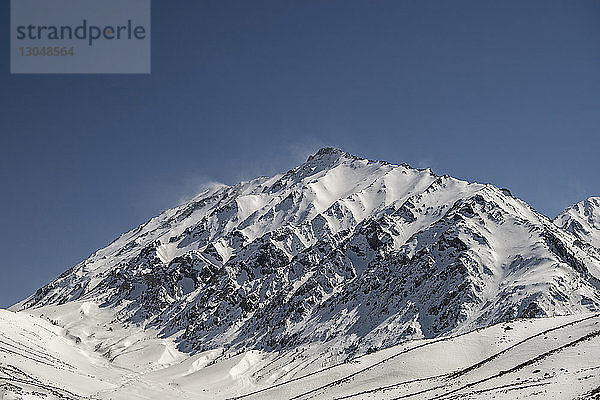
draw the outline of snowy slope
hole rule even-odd
[[[331,356],[327,344],[314,344],[285,352],[249,351],[227,356],[219,349],[182,358],[156,369],[156,363],[163,355],[140,352],[129,352],[129,368],[103,357],[84,339],[79,340],[74,335],[44,319],[23,313],[0,311],[0,397],[4,399],[95,399],[99,400],[226,399],[394,399],[398,398],[417,399],[594,399],[593,394],[600,390],[600,316],[596,314],[515,321],[452,337],[411,341],[351,360],[326,367]],[[145,340],[152,348],[157,342],[148,334]],[[83,302],[79,307],[85,310],[88,306]]]
[[[570,207],[560,214],[555,220],[556,224],[572,233],[584,242],[593,246],[597,249],[600,249],[600,197],[592,197]]]

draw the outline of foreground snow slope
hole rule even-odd
[[[315,344],[284,352],[247,351],[236,355],[226,355],[219,349],[186,357],[171,357],[168,363],[160,364],[165,352],[133,351],[128,357],[129,368],[103,357],[89,345],[96,335],[102,336],[107,327],[100,326],[86,338],[79,338],[67,330],[52,324],[44,318],[1,310],[0,319],[0,398],[9,399],[152,399],[387,399],[596,399],[593,394],[600,391],[600,314],[595,314],[513,321],[454,337],[411,341],[329,367],[321,367],[328,363],[327,344]],[[168,346],[147,333],[136,340],[148,342],[146,347]],[[126,341],[135,336],[135,331],[121,331]]]

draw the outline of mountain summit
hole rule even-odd
[[[0,398],[97,399],[261,399],[420,398],[529,399],[540,393],[546,398],[592,399],[600,391],[597,361],[600,354],[600,262],[597,197],[575,205],[552,221],[503,189],[435,174],[430,170],[363,159],[334,148],[322,148],[302,164],[282,174],[207,189],[187,203],[168,210],[123,235],[12,308],[13,312],[0,309]]]
[[[592,197],[570,207],[560,214],[555,220],[556,224],[572,233],[582,241],[591,245],[600,250],[600,197]]]
[[[111,321],[157,331],[160,337],[175,338],[180,351],[192,353],[219,348],[239,351],[253,349],[290,349],[310,343],[327,342],[346,358],[414,338],[429,338],[466,331],[518,318],[563,315],[600,310],[600,254],[582,240],[597,245],[597,201],[591,200],[565,212],[556,224],[507,192],[490,185],[467,182],[402,165],[363,159],[334,148],[323,148],[302,164],[282,174],[209,189],[186,204],[170,209],[123,235],[17,305],[13,309],[45,309],[85,303],[109,313]]]

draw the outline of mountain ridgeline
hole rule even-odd
[[[169,210],[126,233],[13,308],[18,310],[76,302],[93,302],[113,313],[115,321],[158,330],[163,337],[175,337],[181,351],[192,353],[217,348],[279,350],[314,342],[335,342],[350,356],[412,339],[459,333],[518,318],[564,315],[600,310],[600,199],[591,199],[570,208],[552,221],[509,193],[488,184],[470,183],[422,169],[363,159],[333,148],[323,148],[295,169],[272,177],[262,177],[235,185],[213,187],[185,204]]]

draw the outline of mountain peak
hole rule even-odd
[[[314,154],[308,157],[307,162],[320,159],[327,159],[336,158],[338,159],[343,156],[352,156],[348,153],[347,153],[340,149],[333,147],[328,146],[320,149]]]
[[[600,249],[600,197],[592,197],[575,204],[558,215],[554,221],[556,225],[569,231],[579,238],[584,242],[586,242],[599,249]]]
[[[574,211],[586,217],[590,217],[596,214],[600,214],[600,197],[589,197],[587,199],[575,204],[567,209],[565,212]]]
[[[148,370],[172,364],[191,382],[213,374],[215,368],[225,373],[229,384],[238,378],[249,389],[255,380],[265,378],[277,385],[292,376],[295,382],[312,374],[310,368],[350,365],[344,361],[409,340],[458,334],[520,318],[592,313],[600,310],[600,199],[592,198],[566,210],[557,226],[508,192],[489,184],[470,183],[446,176],[437,176],[429,169],[417,169],[351,155],[337,148],[324,147],[310,157],[308,161],[282,174],[262,177],[204,192],[187,203],[165,212],[119,237],[11,309],[51,319],[52,324],[40,330],[45,336],[19,334],[22,339],[51,337],[62,349],[67,338],[77,344],[77,352],[87,349],[95,355],[84,360]],[[29,368],[33,359],[43,361],[55,375],[54,358],[38,355],[24,361]],[[592,324],[581,333],[581,341],[595,332]],[[0,314],[3,336],[10,325]],[[227,367],[212,367],[210,372],[199,371],[222,361]],[[112,389],[104,391],[111,398],[132,398],[132,396],[114,397]],[[290,375],[277,372],[277,365],[283,365]],[[446,344],[448,339],[427,342]],[[493,331],[504,336],[506,328]],[[27,326],[32,326],[29,317],[24,315]],[[10,370],[0,363],[3,374]]]
[[[27,309],[77,305],[84,302],[101,307],[111,321],[156,329],[163,338],[176,338],[180,352],[193,353],[223,348],[234,350],[297,348],[308,343],[337,343],[342,354],[350,355],[420,337],[431,338],[516,318],[585,312],[600,310],[600,293],[593,284],[600,278],[600,255],[575,244],[578,237],[553,225],[519,200],[494,187],[436,175],[431,172],[353,156],[337,148],[325,147],[316,152],[307,162],[283,174],[259,178],[198,196],[193,202],[169,210],[126,233],[13,308]]]

